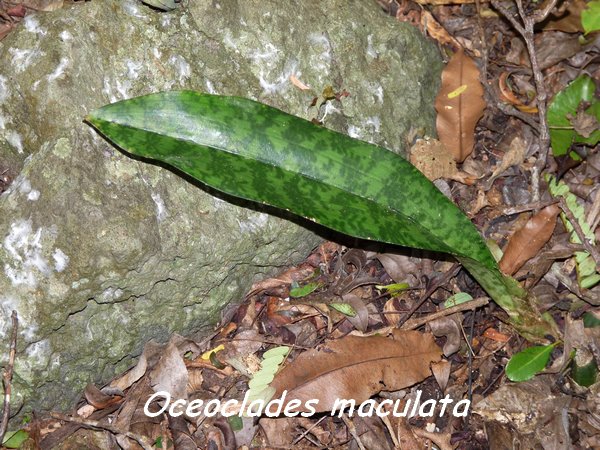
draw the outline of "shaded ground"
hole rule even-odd
[[[384,11],[435,38],[447,58],[460,48],[475,61],[475,79],[485,80],[483,117],[477,121],[473,148],[463,145],[449,153],[435,142],[424,151],[419,143],[410,158],[470,217],[490,244],[505,253],[500,266],[536,293],[541,311],[550,313],[562,331],[564,344],[554,348],[547,372],[519,385],[507,380],[504,369],[510,357],[530,345],[505,323],[507,318],[463,269],[441,256],[408,251],[346,246],[333,242],[323,243],[300,265],[252,286],[242,304],[225,313],[222,324],[211,337],[199,342],[176,336],[167,345],[148,344],[139,365],[102,389],[89,385],[77,409],[78,415],[35,418],[27,426],[30,448],[188,448],[381,448],[464,448],[567,448],[600,448],[600,396],[596,377],[600,340],[593,321],[598,319],[599,290],[593,278],[598,262],[597,245],[575,241],[569,223],[587,224],[592,235],[600,239],[600,156],[597,146],[580,143],[569,146],[568,154],[558,157],[547,151],[539,111],[544,110],[525,46],[512,25],[487,5],[420,5],[411,1],[379,0]],[[423,361],[408,359],[432,332],[448,363],[435,362],[432,375],[414,385],[390,390],[387,382],[373,399],[398,401],[402,407],[410,400],[469,399],[473,405],[466,417],[441,416],[439,402],[432,417],[340,417],[320,412],[309,417],[247,418],[238,421],[202,415],[193,419],[163,415],[150,419],[143,410],[147,398],[160,387],[190,399],[243,399],[269,348],[288,345],[292,351],[275,366],[301,364],[301,354],[316,348],[326,354],[332,341],[347,342],[348,336],[362,336],[375,344],[348,357],[354,364],[370,359],[373,374],[386,353],[377,338],[390,334],[393,328],[422,331],[422,335],[403,334],[397,346],[407,349],[397,367],[419,369]],[[582,44],[579,14],[584,4],[573,0],[559,4],[560,11],[536,27],[534,72],[543,73],[545,94],[551,99],[581,74],[600,80],[598,36],[593,34]],[[355,372],[332,361],[328,367],[337,374],[333,381],[316,376],[315,398],[322,398],[334,383],[347,383],[350,390],[369,381],[370,372]],[[28,8],[3,1],[2,29],[13,28]],[[572,192],[576,203],[549,191],[548,174],[565,183],[561,192]],[[587,279],[574,254],[588,253],[593,267]],[[585,123],[583,115],[574,125],[580,134],[597,130],[597,122]],[[476,300],[451,308],[445,301],[459,293]],[[10,180],[0,167],[0,192]],[[534,4],[524,6],[526,15],[534,15]],[[569,356],[572,348],[579,349],[574,363]],[[318,365],[318,355],[304,365]],[[439,353],[433,342],[426,349]],[[345,101],[341,95],[328,101]]]

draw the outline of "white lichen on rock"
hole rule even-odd
[[[11,261],[5,263],[4,267],[5,273],[14,286],[23,285],[30,288],[37,288],[38,280],[37,275],[41,273],[47,277],[50,273],[50,269],[46,260],[43,256],[42,243],[42,228],[33,231],[31,220],[19,220],[12,223],[9,234],[5,238],[4,243],[4,247]]]

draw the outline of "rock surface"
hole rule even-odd
[[[133,0],[110,0],[79,3],[54,12],[28,16],[21,27],[0,43],[0,171],[14,179],[0,198],[0,359],[6,355],[11,310],[18,310],[20,322],[19,351],[13,398],[25,411],[70,408],[86,383],[103,383],[132,364],[147,339],[165,340],[173,331],[185,334],[207,331],[218,319],[224,304],[241,299],[254,279],[302,257],[319,241],[317,236],[293,223],[227,202],[161,168],[127,158],[96,135],[82,120],[89,111],[110,102],[161,90],[183,88],[253,98],[306,118],[311,99],[329,85],[351,94],[324,107],[324,125],[401,152],[409,128],[432,134],[433,104],[441,62],[433,46],[425,42],[417,31],[383,16],[376,4],[364,0],[290,1],[282,9],[280,0],[194,1],[171,13],[159,13]],[[289,80],[292,75],[313,88],[313,92],[300,90]]]

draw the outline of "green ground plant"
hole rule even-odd
[[[554,322],[539,313],[535,301],[513,278],[503,275],[482,237],[469,219],[426,178],[406,160],[387,149],[351,138],[263,104],[243,98],[209,95],[191,91],[176,91],[153,94],[110,104],[91,113],[86,120],[108,139],[131,155],[165,163],[211,187],[230,195],[286,210],[349,236],[403,246],[451,254],[462,264],[490,296],[508,315],[510,323],[527,339],[538,343],[559,334]]]

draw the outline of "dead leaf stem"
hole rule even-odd
[[[153,445],[147,441],[146,437],[124,430],[123,430],[116,426],[110,424],[88,419],[66,415],[61,413],[51,412],[50,415],[54,418],[62,421],[75,423],[87,428],[106,430],[116,435],[123,435],[135,441],[145,450],[153,450]]]
[[[532,14],[527,14],[524,8],[522,0],[514,0],[518,10],[519,21],[515,15],[502,3],[498,0],[491,0],[492,5],[510,22],[515,29],[522,37],[525,42],[529,56],[535,85],[538,110],[539,128],[539,147],[538,158],[535,164],[537,171],[532,173],[532,177],[535,176],[539,177],[546,166],[547,157],[550,147],[550,139],[548,123],[546,119],[547,111],[547,93],[544,81],[544,77],[538,61],[534,38],[534,28],[536,24],[546,19],[556,4],[558,0],[550,0],[544,8]],[[532,184],[534,185],[533,200],[538,202],[540,198],[539,191],[539,180],[535,180]]]
[[[416,319],[411,319],[405,322],[401,328],[407,330],[414,330],[427,323],[434,320],[451,315],[455,313],[470,310],[474,310],[489,303],[489,297],[480,297],[473,300],[441,310],[423,317]]]
[[[345,416],[347,415],[342,415],[342,419],[347,427],[350,433],[354,438],[360,450],[366,450],[366,449],[359,436],[352,420],[347,417]]]
[[[12,324],[12,329],[9,354],[9,359],[6,367],[3,372],[3,379],[4,395],[2,419],[0,423],[0,444],[3,440],[3,438],[7,429],[10,415],[11,386],[16,354],[18,319],[17,313],[14,309],[11,316]]]
[[[409,311],[404,317],[400,319],[397,325],[398,328],[402,328],[402,326],[422,305],[436,290],[450,280],[450,279],[457,274],[461,264],[455,263],[448,271],[440,276],[433,280],[427,288],[425,292],[419,300]]]

